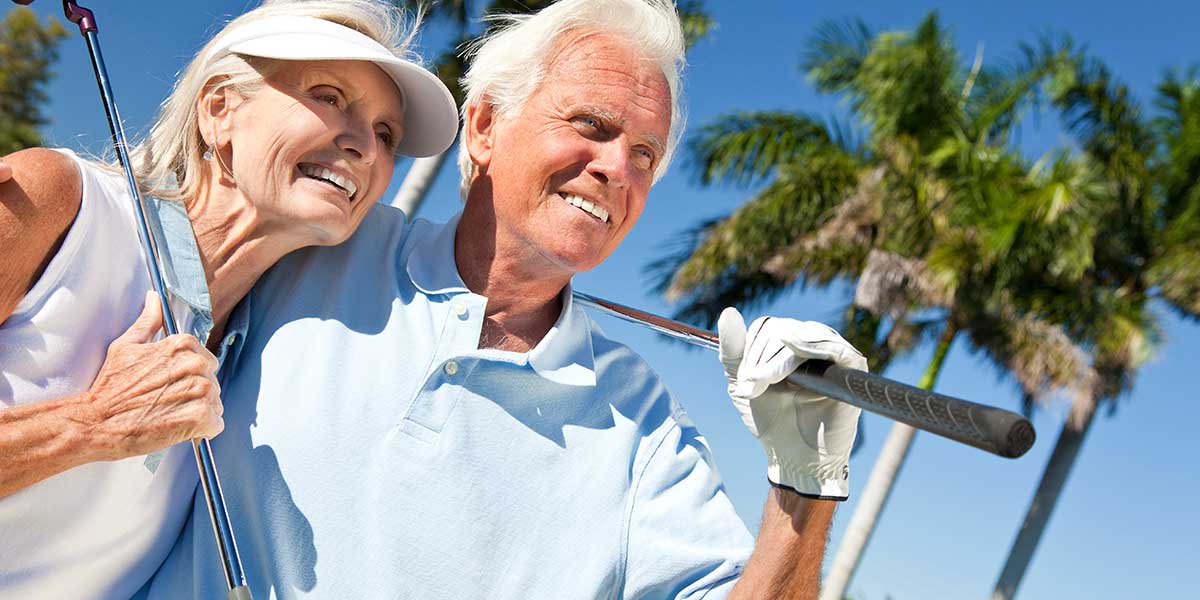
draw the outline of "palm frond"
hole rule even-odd
[[[1133,96],[1127,86],[1115,80],[1107,66],[1095,59],[1077,57],[1075,73],[1070,84],[1056,91],[1054,102],[1059,107],[1068,130],[1076,136],[1081,146],[1111,173],[1123,178],[1138,172],[1146,157],[1153,153],[1155,142],[1144,118],[1140,104]]]
[[[827,21],[818,26],[815,34],[807,42],[799,68],[805,73],[820,91],[828,93],[843,91],[854,81],[871,47],[871,41],[874,35],[868,26],[860,18],[842,21]]]
[[[677,10],[679,14],[686,44],[688,48],[709,35],[716,26],[716,22],[708,13],[704,6],[704,0],[682,0],[677,3]]]
[[[1060,85],[1063,80],[1073,76],[1075,66],[1072,41],[1066,37],[1058,39],[1043,37],[1035,44],[1021,44],[1017,58],[999,66],[982,70],[975,88],[978,92],[971,97],[964,108],[968,116],[967,130],[972,139],[1003,144],[1009,140],[1014,126],[1029,112],[1035,115],[1042,103],[1045,88]]]
[[[1195,320],[1200,320],[1200,242],[1193,238],[1187,242],[1173,245],[1151,263],[1146,275],[1149,282],[1160,289],[1161,296],[1181,316]]]
[[[818,154],[808,161],[782,169],[776,179],[730,216],[705,228],[702,237],[692,237],[693,247],[685,261],[675,263],[670,282],[664,290],[668,299],[679,299],[692,294],[705,295],[704,287],[747,277],[756,282],[757,273],[773,281],[785,281],[783,277],[768,272],[764,267],[777,250],[817,228],[824,212],[838,203],[854,180],[858,166],[848,156],[835,152],[824,155]],[[731,280],[729,273],[738,274]]]
[[[857,173],[847,172],[840,193],[829,194],[829,198],[838,202],[828,205],[820,214],[818,220],[783,244],[776,245],[762,265],[763,270],[784,281],[810,280],[823,285],[840,278],[849,278],[860,271],[868,251],[874,242],[875,232],[883,217],[880,207],[885,169],[877,167],[868,171]],[[848,186],[853,176],[854,188]]]
[[[923,141],[937,138],[961,126],[960,100],[965,74],[958,62],[958,54],[947,30],[942,27],[936,13],[930,13],[912,33],[884,33],[876,37],[852,82],[844,88],[856,113],[870,124],[874,137],[906,136]]]
[[[803,155],[830,145],[831,137],[821,122],[805,114],[772,112],[735,113],[722,117],[700,129],[688,142],[688,165],[702,185],[729,183],[746,186],[767,176],[780,166],[793,162]]]
[[[1192,67],[1185,73],[1170,70],[1158,87],[1157,105],[1161,114],[1153,120],[1153,128],[1162,145],[1162,153],[1158,161],[1158,174],[1162,177],[1164,197],[1163,216],[1169,227],[1175,228],[1183,217],[1195,222],[1194,217],[1200,216],[1200,130],[1200,67]]]
[[[667,245],[667,253],[662,257],[648,264],[643,271],[656,292],[678,300],[682,300],[682,304],[672,313],[672,318],[704,327],[713,328],[721,311],[727,306],[735,306],[747,310],[775,298],[787,288],[786,284],[764,273],[751,270],[741,272],[728,268],[709,275],[700,283],[691,287],[685,292],[672,292],[671,287],[683,265],[696,262],[696,248],[702,245],[708,237],[727,218],[706,221],[681,233]]]
[[[1062,327],[1031,313],[1020,313],[1002,300],[996,302],[989,310],[969,316],[971,325],[966,331],[974,347],[980,349],[1005,374],[1011,375],[1022,391],[1036,402],[1042,402],[1054,393],[1063,393],[1071,399],[1072,404],[1089,409],[1094,405],[1096,386],[1099,378],[1086,351],[1072,340]]]

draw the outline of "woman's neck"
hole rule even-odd
[[[269,228],[249,202],[235,189],[218,184],[202,187],[195,197],[184,202],[191,222],[209,288],[214,326],[210,336],[210,344],[219,344],[231,312],[263,273],[285,255],[302,245],[294,242],[289,243],[290,235],[268,235]]]

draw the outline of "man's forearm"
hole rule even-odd
[[[793,492],[772,486],[763,513],[762,522],[754,552],[738,583],[729,597],[733,599],[814,599],[818,596],[821,565],[829,529],[836,502],[805,498]]]

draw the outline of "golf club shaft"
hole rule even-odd
[[[178,334],[178,328],[168,301],[166,286],[159,269],[158,248],[147,222],[146,209],[134,176],[127,150],[127,143],[98,41],[98,29],[92,12],[70,0],[63,0],[65,17],[78,25],[86,43],[100,90],[117,157],[124,171],[134,205],[145,256],[148,262],[152,284],[159,297],[167,335]],[[246,599],[250,597],[222,493],[210,444],[207,439],[193,439],[192,444],[199,471],[201,485],[204,492],[229,590],[229,598]]]
[[[845,368],[827,361],[805,361],[787,380],[789,384],[841,401],[926,431],[1008,458],[1021,457],[1033,444],[1036,435],[1029,421],[1016,413],[935,393],[861,371]],[[719,339],[715,333],[575,291],[572,295],[576,301],[618,318],[638,324],[673,338],[715,351],[719,351]]]

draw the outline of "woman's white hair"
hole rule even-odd
[[[625,39],[647,59],[660,67],[670,89],[672,111],[670,129],[665,151],[654,175],[655,183],[662,176],[682,135],[685,121],[685,111],[682,99],[681,75],[685,64],[685,44],[680,21],[672,0],[562,0],[533,15],[504,15],[492,18],[495,23],[489,31],[465,51],[471,64],[461,82],[464,93],[462,111],[464,124],[468,107],[490,103],[501,117],[517,114],[544,78],[555,43],[567,32],[579,30],[598,31],[617,35]],[[458,159],[461,176],[461,191],[465,199],[476,170],[464,143],[460,142]],[[465,140],[465,126],[459,140]]]
[[[343,25],[370,37],[401,58],[420,64],[420,58],[409,48],[420,20],[420,14],[410,20],[395,6],[376,0],[264,0],[263,5],[240,16],[228,23],[200,50],[180,75],[171,94],[162,104],[157,118],[144,141],[132,150],[132,160],[139,183],[150,193],[163,198],[180,200],[191,197],[197,192],[204,169],[202,156],[205,146],[198,120],[198,101],[204,91],[231,88],[248,97],[264,85],[264,81],[283,61],[226,54],[208,62],[205,58],[210,48],[224,36],[244,25],[264,18],[284,15],[314,17]]]

